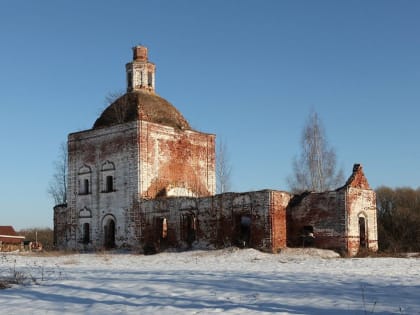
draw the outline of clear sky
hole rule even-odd
[[[316,110],[324,124],[329,142],[336,149],[339,164],[349,177],[353,163],[361,163],[373,189],[381,185],[418,187],[420,180],[420,1],[336,1],[223,0],[201,1],[76,0],[70,1],[14,1],[0,1],[0,142],[1,146],[0,167],[0,225],[13,225],[18,229],[29,227],[53,227],[52,202],[46,192],[53,173],[53,162],[57,159],[60,143],[66,141],[68,133],[91,128],[104,106],[105,95],[125,89],[125,64],[132,59],[132,46],[143,44],[149,48],[149,59],[157,65],[156,92],[176,106],[196,129],[215,134],[227,144],[230,162],[233,166],[232,184],[234,192],[268,188],[287,190],[286,178],[291,172],[292,158],[298,153],[301,130],[311,109]]]

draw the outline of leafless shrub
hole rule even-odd
[[[377,199],[378,217],[378,241],[380,251],[391,254],[396,254],[410,252],[420,252],[420,189],[404,188],[397,188],[393,189],[388,187],[381,187],[376,190]]]
[[[25,236],[26,241],[30,241],[35,242],[36,240],[42,244],[44,250],[52,250],[54,247],[54,231],[50,228],[29,228],[27,229],[23,229],[19,231],[19,234]]]

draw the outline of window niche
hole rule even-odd
[[[148,79],[148,85],[149,87],[153,87],[153,74],[152,72],[148,72],[148,77],[147,75]]]
[[[128,71],[127,74],[127,86],[129,90],[131,90],[133,86],[132,73],[132,71]]]
[[[102,164],[101,170],[102,184],[102,191],[103,193],[107,193],[114,192],[115,190],[115,166],[113,162],[107,161],[106,162]]]
[[[80,169],[79,167],[78,176],[78,182],[79,190],[78,188],[79,194],[80,195],[86,195],[91,194],[92,191],[91,186],[91,182],[92,172],[90,167],[86,165],[83,165]]]

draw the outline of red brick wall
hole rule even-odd
[[[141,197],[148,198],[153,198],[167,195],[171,189],[180,188],[191,193],[194,196],[207,196],[215,194],[215,136],[208,134],[187,130],[185,131],[143,121],[140,124],[139,141],[141,170],[140,171],[140,181]]]
[[[345,236],[346,230],[345,197],[345,190],[320,193],[310,193],[299,196],[295,196],[287,210],[288,217],[287,224],[288,246],[303,246],[302,234],[305,226],[312,226],[314,230],[314,246],[320,248],[325,248],[341,250],[345,250],[346,246]]]
[[[142,232],[139,240],[142,245],[158,246],[161,251],[164,247],[187,247],[184,228],[183,215],[192,214],[197,218],[197,237],[196,242],[201,245],[206,244],[214,248],[230,246],[243,246],[243,241],[240,221],[243,216],[251,219],[249,242],[245,246],[271,252],[276,252],[281,248],[285,247],[286,224],[285,219],[285,210],[289,197],[287,193],[266,190],[257,192],[237,193],[228,193],[202,198],[191,198],[187,197],[173,198],[165,198],[150,200],[141,200],[138,208],[133,216],[139,218],[137,222],[142,224],[135,229]],[[156,230],[156,223],[158,218],[166,218],[168,223],[168,236],[163,242]]]
[[[271,221],[271,227],[272,251],[276,252],[280,249],[286,247],[287,234],[286,221],[286,209],[288,204],[290,200],[291,195],[287,193],[278,191],[272,191],[271,194],[270,215]]]

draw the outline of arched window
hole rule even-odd
[[[101,187],[102,185],[102,192],[106,192],[106,193],[115,191],[115,166],[113,162],[107,161],[106,162],[102,164],[101,172],[102,182]]]
[[[368,246],[368,239],[367,234],[366,221],[365,217],[361,216],[359,218],[359,247],[362,248],[367,248]]]
[[[91,192],[90,181],[91,183],[91,169],[88,165],[84,165],[80,168],[79,169],[78,173],[79,181],[79,194],[81,195],[90,194]]]

